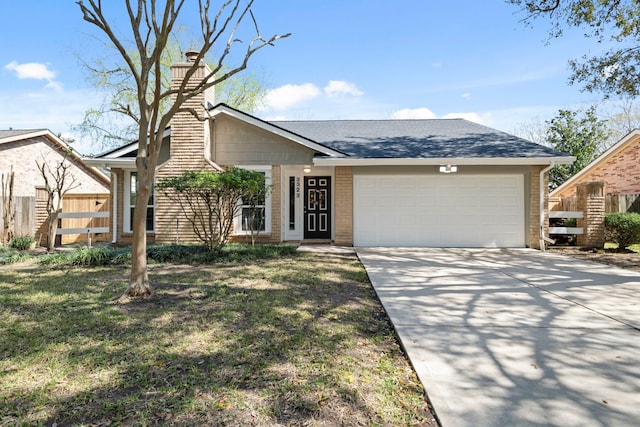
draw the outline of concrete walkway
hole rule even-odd
[[[527,249],[436,249],[358,248],[357,253],[394,325],[443,426],[640,426],[640,274],[630,271]]]

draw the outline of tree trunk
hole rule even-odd
[[[151,183],[153,178],[152,174],[142,168],[138,168],[138,187],[136,195],[136,200],[133,217],[133,235],[132,250],[131,269],[129,285],[122,297],[146,297],[152,295],[152,290],[148,276],[146,247],[147,249],[146,218],[147,208],[150,195]]]
[[[55,248],[56,233],[58,228],[58,221],[60,210],[56,210],[51,212],[49,216],[48,222],[47,241],[47,252],[53,252]]]
[[[2,204],[3,208],[2,217],[3,226],[1,242],[2,246],[9,245],[13,237],[14,230],[15,204],[13,193],[14,181],[14,176],[13,167],[11,167],[11,172],[5,177],[2,173],[1,185],[2,183]]]

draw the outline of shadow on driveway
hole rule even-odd
[[[444,427],[462,426],[638,426],[640,416],[640,273],[527,249],[358,248],[357,252],[383,305],[387,311]]]

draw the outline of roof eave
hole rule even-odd
[[[27,132],[7,137],[0,139],[0,143],[6,143],[13,142],[25,139],[28,139],[40,136],[44,136],[49,134],[54,135],[47,129],[43,129],[39,130],[35,130],[32,132]]]
[[[511,158],[436,158],[353,158],[347,157],[335,158],[337,157],[326,158],[322,157],[314,159],[314,166],[390,166],[435,165],[491,165],[546,165],[569,164],[573,163],[576,158],[572,156],[563,156],[559,157],[533,157]]]
[[[136,158],[130,157],[128,158],[84,158],[82,159],[86,165],[94,167],[114,168],[131,169],[136,169]]]

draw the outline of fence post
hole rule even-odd
[[[601,181],[590,181],[577,184],[577,210],[583,212],[583,218],[577,220],[577,227],[583,227],[584,233],[577,236],[577,244],[582,247],[597,248],[604,248],[604,232],[605,200],[604,189],[605,183]]]

